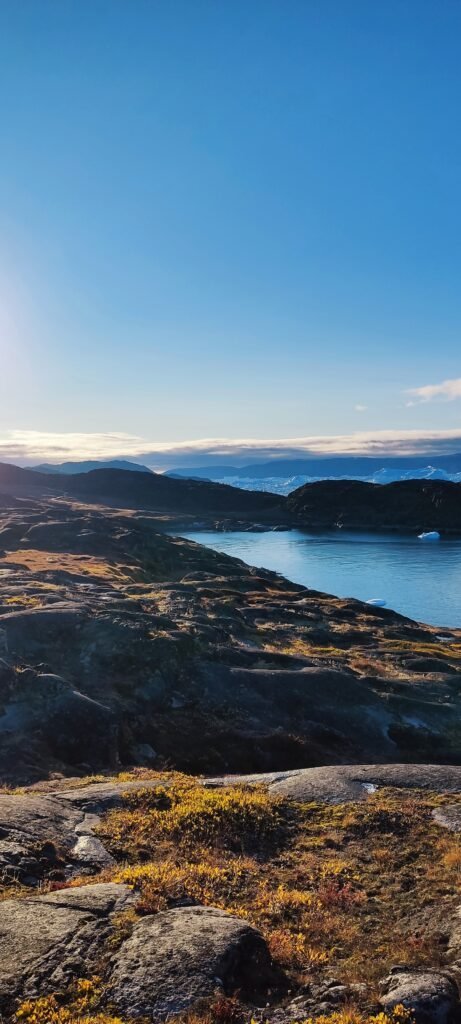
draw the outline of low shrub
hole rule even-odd
[[[287,801],[271,798],[263,788],[237,786],[212,789],[192,782],[180,780],[169,787],[158,787],[127,793],[125,799],[126,806],[109,814],[100,830],[118,852],[132,857],[151,853],[160,841],[170,841],[184,849],[195,850],[199,847],[218,848],[236,853],[257,853],[261,856],[277,849],[286,837],[289,823],[293,816],[293,807]]]

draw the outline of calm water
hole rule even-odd
[[[366,601],[373,598],[384,599],[389,607],[420,621],[447,627],[461,627],[461,540],[444,540],[424,543],[413,537],[340,531],[312,533],[294,530],[289,532],[250,533],[238,532],[221,533],[209,532],[195,532],[185,535],[190,539],[244,560],[249,564],[274,570],[300,584],[340,596],[359,598]]]

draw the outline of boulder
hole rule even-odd
[[[454,981],[445,973],[428,969],[417,970],[413,969],[395,968],[382,984],[381,1006],[386,1011],[390,1011],[396,1006],[400,1004],[411,1010],[416,1024],[448,1024],[458,1018],[460,1006],[458,988]]]
[[[283,984],[283,976],[273,967],[268,949],[261,935],[244,921],[217,909],[202,907],[181,907],[141,919],[116,955],[109,984],[110,997],[119,1010],[135,1017],[147,1015],[150,1020],[157,1021],[186,1010],[201,998],[211,996],[216,990],[231,995],[238,990],[244,999],[266,1001],[269,989]]]

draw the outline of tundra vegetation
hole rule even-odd
[[[131,1024],[129,1017],[120,1018],[111,1008],[104,985],[105,964],[113,948],[126,937],[138,917],[189,904],[220,908],[251,923],[262,933],[293,994],[332,976],[356,987],[359,999],[315,1020],[320,1024],[408,1024],[412,1014],[401,1006],[386,1015],[377,1008],[378,982],[393,964],[444,967],[446,950],[446,923],[455,912],[461,876],[461,845],[457,835],[442,828],[432,814],[446,804],[461,807],[461,797],[418,790],[379,789],[362,801],[339,804],[301,803],[272,795],[262,786],[206,786],[201,780],[176,772],[160,773],[139,769],[121,776],[121,781],[136,781],[140,785],[124,793],[122,805],[105,813],[98,827],[99,836],[116,861],[92,880],[121,882],[133,888],[136,899],[134,908],[121,914],[109,943],[90,978],[76,980],[69,988],[35,1000],[25,1000],[15,1009],[14,1024]],[[248,1024],[256,1012],[238,999],[219,995],[177,1019],[183,1024]],[[91,879],[85,874],[71,880],[44,882],[45,890],[86,885]],[[28,890],[18,886],[16,896],[22,898]],[[11,887],[4,884],[3,895],[11,895]],[[96,780],[80,780],[81,787]]]

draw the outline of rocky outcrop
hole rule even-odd
[[[273,966],[267,947],[260,934],[243,921],[217,909],[202,907],[184,907],[170,910],[141,920],[136,925],[130,937],[116,954],[109,982],[109,993],[117,1008],[136,1017],[147,1015],[153,1020],[162,1020],[187,1009],[200,999],[221,992],[231,996],[237,990],[243,999],[254,1002],[262,999],[264,1006],[269,989],[283,988],[284,978]]]
[[[45,995],[68,984],[77,974],[85,974],[88,963],[94,964],[111,932],[113,915],[129,907],[134,900],[131,892],[126,886],[108,883],[90,885],[20,900],[5,900],[0,903],[0,931],[2,938],[2,955],[0,959],[0,1011],[7,1011],[16,997]]]
[[[93,831],[99,819],[80,807],[79,802],[37,794],[10,795],[0,793],[0,871],[4,882],[35,886],[43,879],[61,881],[78,873],[88,873],[93,874],[112,863],[112,858]]]
[[[461,806],[456,804],[452,805],[446,804],[441,807],[434,809],[433,816],[437,823],[454,832],[461,832]]]
[[[383,983],[380,1003],[385,1011],[390,1011],[399,1004],[411,1011],[416,1024],[452,1024],[459,1019],[460,1008],[459,993],[455,981],[443,972],[423,969],[419,971],[413,969],[395,968]]]
[[[449,793],[461,793],[461,766],[396,764],[392,765],[374,765],[338,766],[320,767],[291,771],[239,776],[239,781],[249,784],[266,784],[274,795],[287,797],[302,802],[317,801],[340,804],[349,801],[365,801],[369,794],[380,787],[392,786],[401,789],[423,789]],[[459,804],[451,808],[445,806],[434,811],[434,816],[438,823],[451,827],[448,822],[459,821],[460,811]],[[218,778],[207,778],[204,784],[208,786],[221,786],[235,781],[235,776],[223,776]]]
[[[461,766],[399,764],[391,765],[364,765],[328,766],[289,771],[204,777],[203,785],[210,788],[231,785],[236,782],[247,785],[266,785],[272,795],[285,797],[302,802],[316,801],[337,804],[349,801],[363,801],[378,788],[391,786],[404,790],[411,789],[435,791],[443,793],[461,793]],[[61,801],[74,807],[96,814],[121,805],[123,794],[136,791],[140,787],[138,782],[109,780],[105,782],[96,782],[80,787],[60,789],[57,782],[54,796]],[[458,805],[445,805],[433,811],[435,820],[446,827],[451,827],[447,822],[459,817]],[[157,787],[159,781],[146,779],[141,784],[147,790]]]

